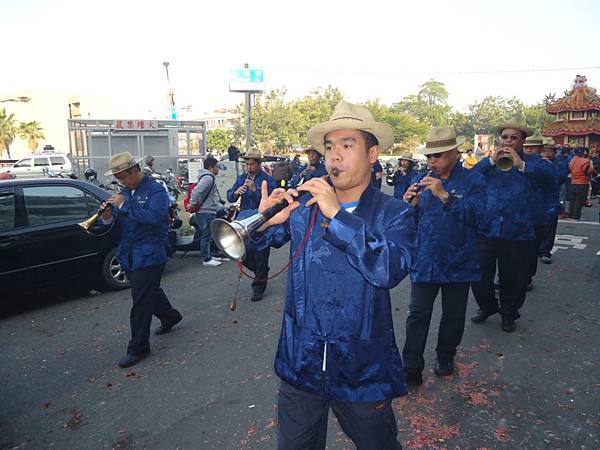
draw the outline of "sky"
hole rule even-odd
[[[197,114],[242,103],[244,94],[228,93],[229,71],[249,63],[250,67],[264,70],[267,90],[286,87],[289,99],[300,97],[314,89],[331,85],[340,89],[349,101],[357,102],[377,98],[388,105],[418,91],[418,86],[431,77],[446,84],[450,105],[459,110],[487,95],[514,96],[529,104],[543,100],[545,94],[554,92],[561,96],[579,73],[586,75],[591,86],[600,87],[600,35],[596,24],[600,16],[600,2],[592,0],[496,1],[336,1],[316,0],[266,2],[261,0],[177,1],[88,1],[0,0],[0,31],[4,41],[0,63],[0,95],[36,89],[111,98],[116,117],[134,113],[138,118],[149,112],[167,108],[167,84],[163,61],[167,61],[177,106],[191,105]]]

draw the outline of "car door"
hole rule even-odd
[[[34,177],[42,177],[44,174],[44,168],[49,169],[49,162],[48,157],[44,156],[36,156],[33,160],[33,167],[31,172]]]
[[[33,163],[32,158],[25,158],[18,161],[11,167],[10,172],[19,178],[30,177],[32,176],[32,165]]]
[[[25,273],[27,269],[27,263],[25,243],[22,235],[23,229],[23,225],[22,208],[19,209],[18,198],[13,187],[0,187],[0,291],[3,297],[10,292],[17,292],[26,278]]]
[[[102,238],[86,233],[78,224],[93,214],[100,204],[98,200],[77,186],[64,184],[53,184],[43,185],[23,186],[22,190],[27,220],[27,231],[25,240],[28,250],[28,276],[38,279],[45,284],[54,284],[62,279],[81,275],[84,272],[95,269],[99,263],[102,242]]]

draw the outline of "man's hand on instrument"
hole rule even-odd
[[[323,178],[314,178],[298,187],[298,191],[308,191],[313,197],[305,203],[307,207],[317,203],[321,211],[326,218],[331,219],[336,215],[341,208],[335,192],[332,186]]]
[[[291,211],[298,207],[299,203],[294,198],[298,196],[298,192],[294,189],[284,190],[286,189],[280,188],[274,189],[270,195],[268,193],[268,186],[267,181],[263,181],[261,185],[261,201],[258,210],[261,213],[267,209],[279,203],[284,199],[288,201],[289,205],[284,209],[278,213],[258,229],[259,231],[263,231],[271,226],[286,222],[289,218]]]
[[[419,182],[419,186],[425,187],[425,189],[431,190],[432,194],[436,197],[440,199],[445,196],[446,192],[442,184],[441,180],[430,176],[426,176]]]
[[[256,190],[256,186],[253,180],[249,179],[246,179],[244,184],[246,188],[250,189],[253,192],[257,191]]]
[[[419,187],[418,183],[415,183],[410,186],[404,194],[403,196],[403,200],[408,203],[416,207],[418,204],[420,197]]]
[[[118,208],[124,203],[125,199],[121,194],[113,194],[108,200],[108,202]]]
[[[244,194],[245,191],[246,193],[247,187],[246,185],[243,185],[234,191],[234,193],[236,196],[240,196]]]
[[[513,166],[520,170],[524,170],[524,162],[515,150],[509,147],[503,147],[500,149],[503,154],[508,155],[512,158],[513,162]]]
[[[101,218],[106,221],[110,220],[113,214],[112,213],[112,208],[111,208],[109,203],[108,202],[104,202],[101,206],[100,209],[101,209],[105,208],[102,214],[101,213]]]

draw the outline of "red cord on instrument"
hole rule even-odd
[[[311,217],[308,228],[300,245],[294,253],[286,265],[273,276],[261,279],[257,279],[244,271],[242,261],[238,261],[237,264],[241,274],[253,280],[261,282],[265,282],[270,280],[278,276],[287,270],[300,253],[306,243],[308,237],[314,225],[316,218],[318,208],[315,204]]]

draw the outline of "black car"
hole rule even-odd
[[[127,278],[115,256],[118,241],[117,230],[112,228],[100,233],[88,233],[78,224],[92,216],[103,202],[110,197],[110,193],[90,183],[72,179],[49,178],[45,179],[29,179],[0,181],[0,294],[25,292],[49,285],[64,285],[67,280],[91,275],[113,289],[121,289],[129,286]]]

